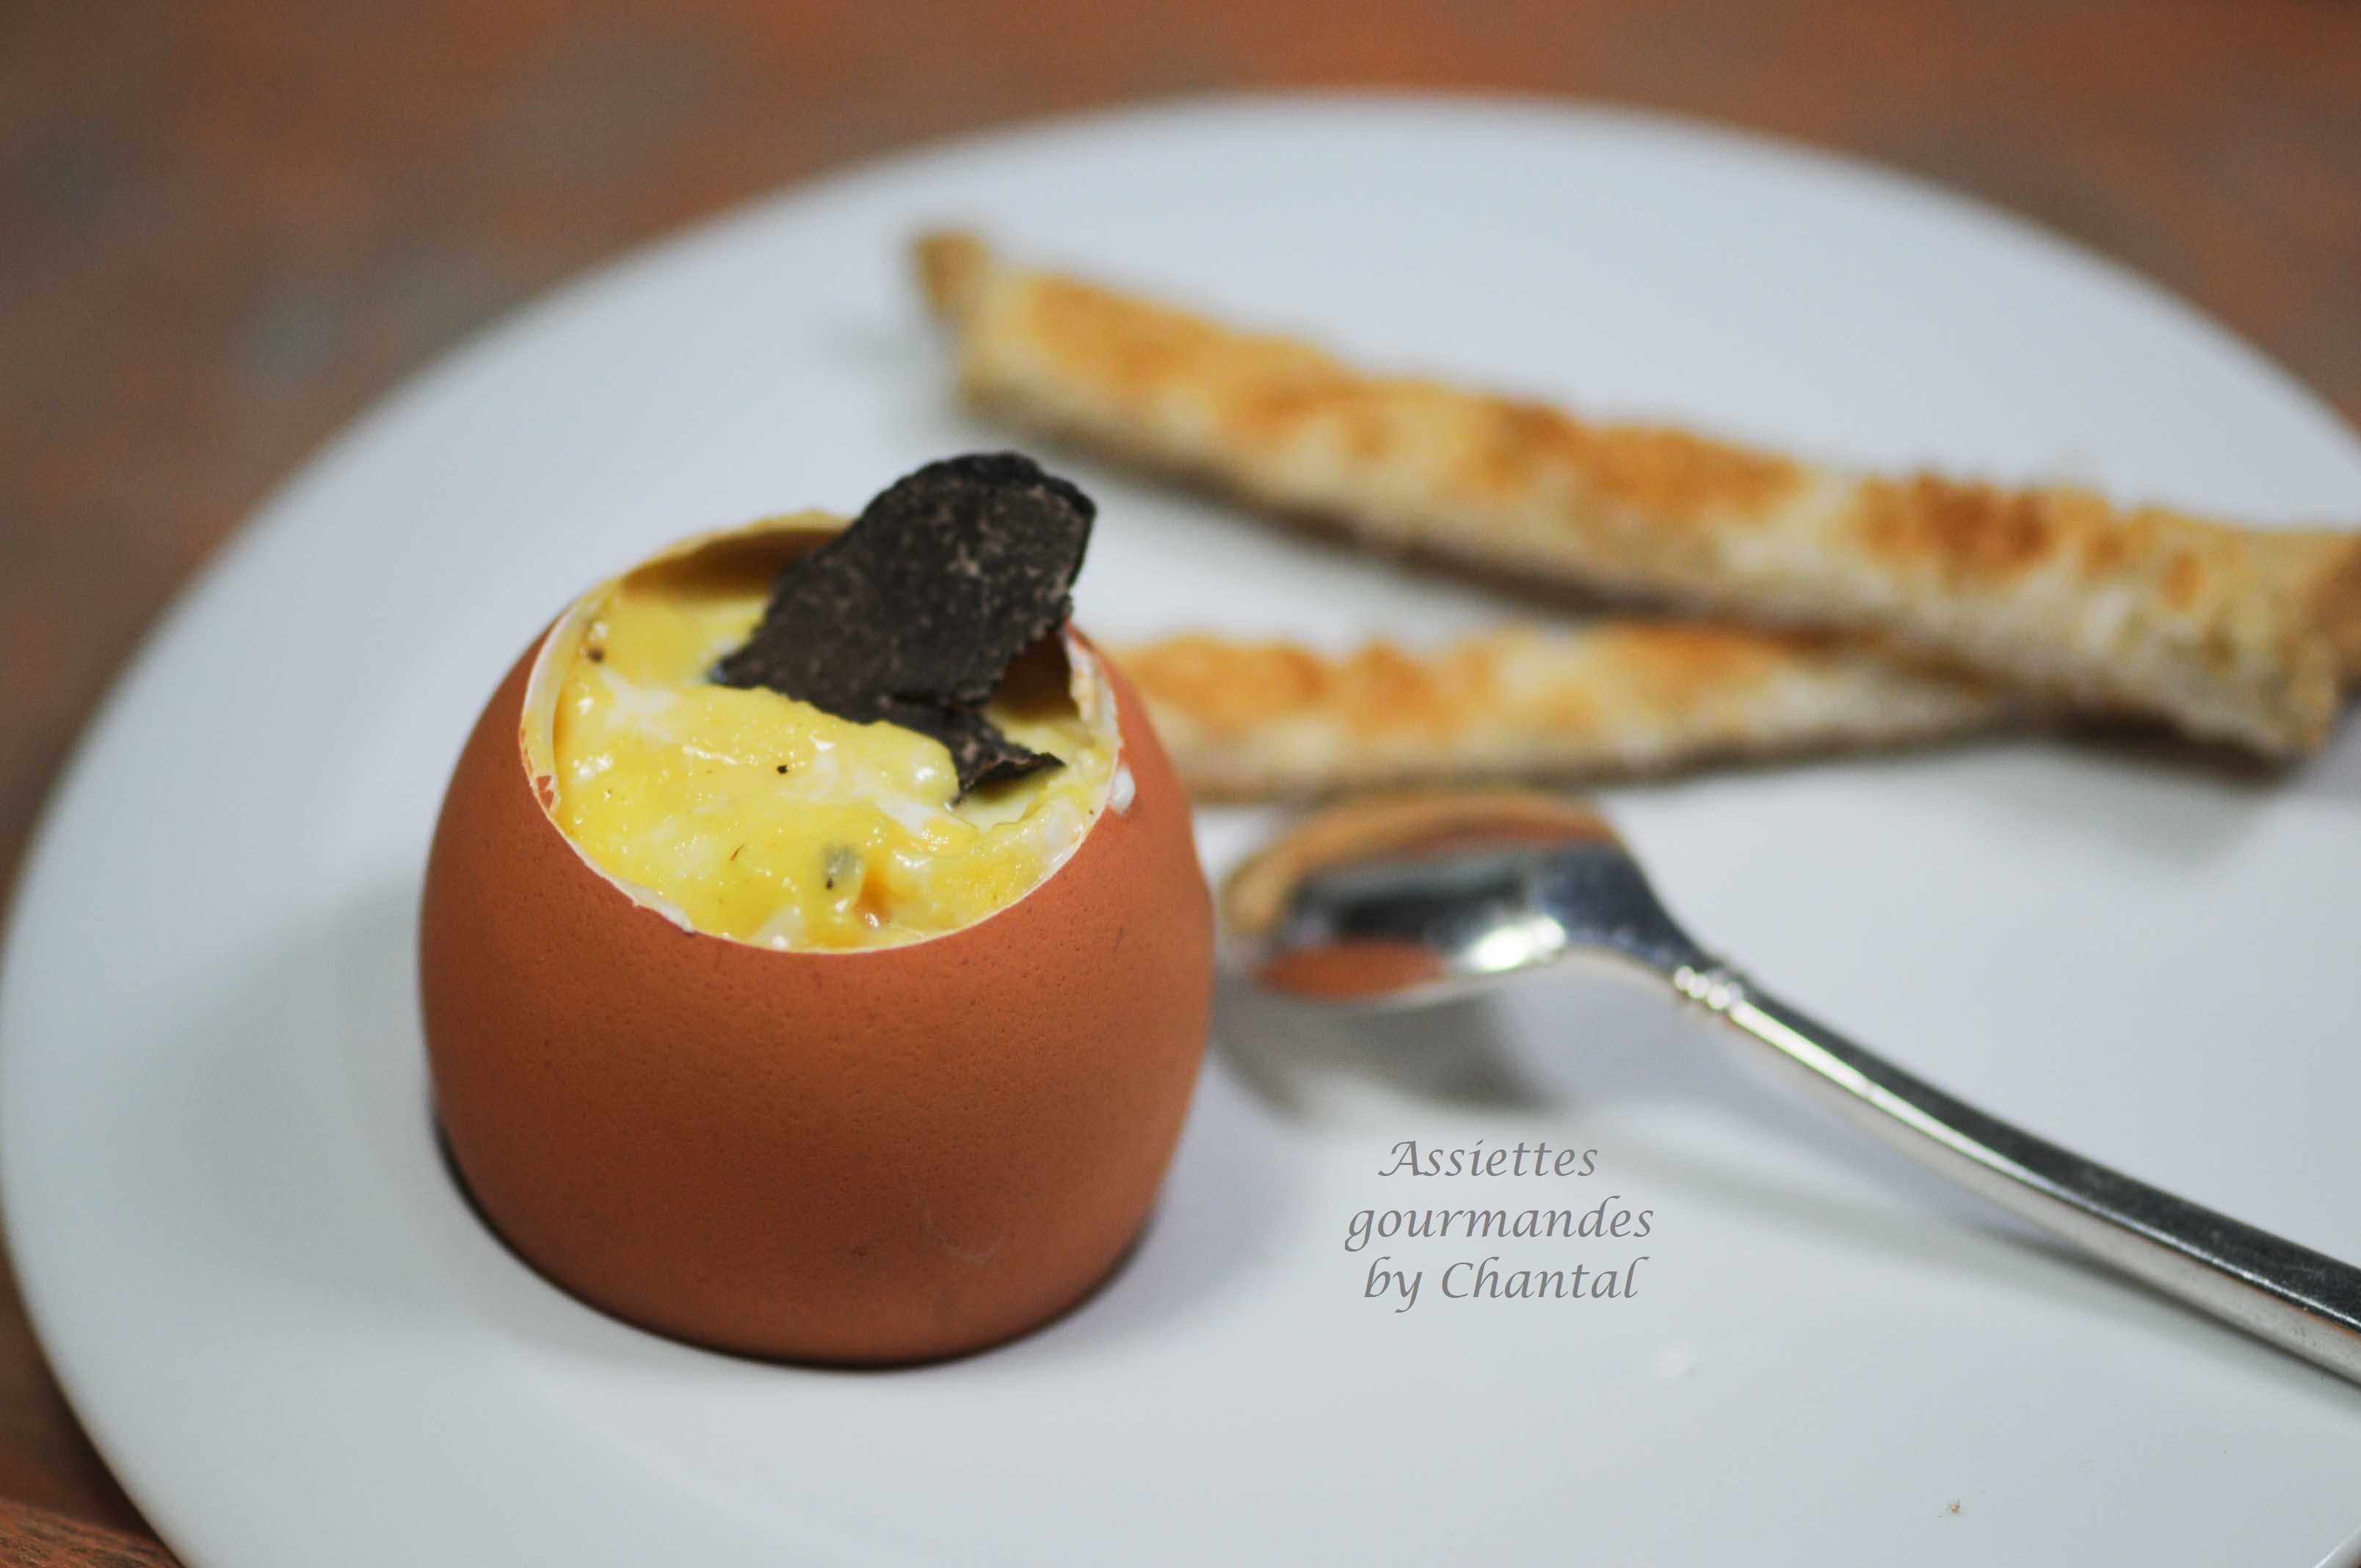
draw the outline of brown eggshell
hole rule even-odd
[[[437,1105],[452,1156],[484,1214],[522,1257],[583,1299],[648,1329],[722,1349],[793,1359],[878,1364],[944,1356],[1003,1342],[1054,1317],[1102,1280],[1143,1225],[1176,1144],[1203,1050],[1212,977],[1212,919],[1182,791],[1130,687],[1106,661],[1135,794],[1126,809],[1105,808],[1067,861],[1027,895],[976,925],[911,945],[858,951],[779,951],[689,931],[637,902],[587,864],[536,800],[520,739],[531,652],[493,695],[457,763],[434,841],[424,890],[420,953],[424,1020]]]

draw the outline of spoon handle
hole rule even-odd
[[[2163,1191],[2066,1150],[1960,1102],[1717,966],[1683,966],[1670,977],[1679,993],[1802,1066],[1840,1113],[1902,1152],[2136,1278],[2356,1383],[2361,1383],[2361,1269]]]

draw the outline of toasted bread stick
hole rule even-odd
[[[1927,742],[1993,727],[2023,708],[1986,683],[1914,665],[1847,639],[1634,618],[1554,630],[1514,625],[1423,652],[1377,641],[1338,657],[1290,643],[1185,634],[1109,650],[1148,707],[1156,729],[1193,795],[1211,801],[1305,797],[1384,785],[1648,775],[1718,761],[1761,759]]]
[[[1421,378],[1361,372],[1307,342],[1257,334],[1081,280],[1004,264],[974,236],[944,232],[921,238],[916,255],[929,300],[956,334],[960,385],[977,405],[1030,429],[1071,438],[1350,532],[1365,541],[1765,624],[1865,632],[2071,706],[2162,716],[2190,733],[2278,756],[2318,750],[2331,731],[2346,678],[2361,678],[2361,532],[2254,530],[2152,507],[2124,509],[2080,488],[2007,488],[1935,476],[1863,476],[1663,427],[1592,423],[1553,408]]]

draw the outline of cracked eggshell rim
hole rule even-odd
[[[698,928],[684,910],[658,891],[613,873],[599,863],[557,823],[555,813],[564,786],[555,754],[555,718],[559,694],[585,636],[606,596],[621,581],[646,568],[694,556],[714,547],[767,535],[803,536],[813,548],[849,527],[850,519],[811,509],[686,536],[582,592],[563,610],[535,646],[528,673],[520,721],[520,744],[526,773],[549,824],[590,871],[638,905],[659,914],[684,931],[768,950],[850,953],[870,948],[778,948]],[[973,923],[979,925],[1037,892],[1070,860],[1110,807],[1119,813],[1128,810],[1136,791],[1112,690],[1095,650],[1069,621],[1058,630],[1069,668],[1069,692],[1086,724],[1114,741],[1107,788],[1099,795],[1082,828],[1024,894]],[[895,946],[909,946],[956,933],[932,933]]]

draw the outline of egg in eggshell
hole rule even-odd
[[[1026,1332],[1072,1306],[1107,1275],[1143,1227],[1178,1140],[1203,1050],[1212,977],[1212,916],[1181,788],[1124,677],[1070,627],[1053,637],[1076,708],[1104,727],[1115,765],[1079,838],[1027,892],[964,926],[876,947],[813,948],[701,930],[675,902],[602,866],[559,826],[565,777],[553,741],[557,692],[583,648],[600,590],[592,590],[518,660],[483,710],[453,773],[429,858],[421,926],[421,985],[435,1102],[452,1158],[481,1212],[515,1251],[557,1285],[621,1319],[699,1344],[757,1355],[843,1363],[901,1363],[972,1351]],[[834,521],[807,515],[683,543],[659,561],[764,572],[829,537]]]

